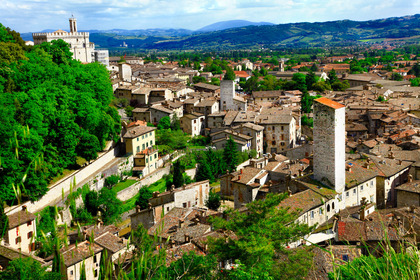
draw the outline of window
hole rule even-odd
[[[154,155],[155,159],[157,158],[157,154]]]
[[[144,135],[142,135],[142,139],[144,139]]]
[[[322,212],[322,208],[323,207],[319,208],[319,213],[321,216]]]
[[[346,195],[346,197],[349,197],[349,192],[347,190]]]
[[[93,262],[96,263],[97,261],[97,257],[98,256],[94,255],[94,259]]]
[[[328,203],[327,208],[327,212],[330,212],[330,205]]]
[[[31,237],[32,239],[33,233],[31,230],[30,233],[29,231],[27,235],[29,240]]]
[[[145,148],[145,144],[143,142],[142,146],[142,150],[146,149]]]
[[[335,206],[333,201],[332,204],[332,208],[334,211]]]
[[[370,184],[371,188],[373,185],[373,181],[371,181]]]
[[[196,124],[196,120],[195,119],[193,123]]]
[[[98,278],[98,269],[95,269],[94,274],[95,279],[97,276]]]
[[[281,142],[281,146],[285,146],[285,143],[283,142]]]
[[[363,191],[363,185],[361,185],[360,190]]]
[[[139,153],[140,151],[140,146],[137,146],[136,152]]]
[[[272,126],[272,130],[274,131],[275,130],[275,126]]]
[[[357,194],[356,193],[356,189],[353,189],[353,195]]]
[[[349,260],[349,259],[348,255],[344,254],[346,255],[342,255],[342,257],[343,261],[348,262]]]
[[[139,141],[139,137],[135,138],[138,140],[136,141]]]
[[[146,163],[148,163],[148,158],[146,156]]]
[[[16,241],[15,239],[16,244],[21,243],[21,237],[20,236],[16,238]]]
[[[284,130],[284,126],[281,126],[281,130],[283,131]]]
[[[276,141],[272,141],[272,145],[276,145]]]
[[[72,274],[74,273],[72,269],[70,272],[70,275],[74,275]]]
[[[311,219],[314,219],[314,211],[311,211]]]
[[[153,159],[153,158],[151,155],[149,159],[150,161],[150,163]]]
[[[27,224],[27,226],[31,226],[32,225],[32,221],[28,221]]]
[[[183,208],[187,208],[187,203],[183,203]]]

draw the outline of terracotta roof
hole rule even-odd
[[[61,250],[65,265],[68,267],[75,264],[80,262],[103,250],[104,249],[100,246],[94,243],[92,244],[88,241],[84,241],[84,242],[77,244],[77,247],[75,244],[68,247],[63,247]]]
[[[322,104],[332,108],[335,109],[339,109],[345,107],[345,105],[339,103],[325,97],[323,97],[313,100],[316,101]]]
[[[412,182],[408,182],[399,186],[395,188],[397,190],[410,192],[415,193],[420,193],[420,181],[418,180]]]
[[[256,98],[273,97],[278,97],[282,95],[281,91],[279,90],[275,91],[254,91],[252,94],[253,97]]]
[[[232,178],[232,181],[234,181],[238,183],[247,184],[262,171],[261,169],[250,167],[246,167],[242,169],[242,175],[240,172]],[[240,176],[240,180],[239,178]]]
[[[324,201],[323,196],[315,192],[310,189],[299,192],[290,196],[281,202],[278,206],[279,207],[288,208],[292,211],[301,211],[298,213],[304,213],[314,208],[316,208],[324,204]]]
[[[126,246],[121,238],[118,237],[114,235],[109,232],[106,232],[106,233],[94,239],[94,242],[105,248],[113,253],[116,253],[121,250]]]
[[[8,216],[9,222],[9,229],[12,229],[18,226],[26,223],[30,221],[32,221],[36,219],[36,216],[33,214],[25,210],[23,211],[19,211],[12,214]]]
[[[156,127],[138,126],[131,128],[124,134],[123,138],[129,138],[127,139],[135,138],[139,136],[150,132],[155,130],[156,128]]]

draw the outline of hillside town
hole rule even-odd
[[[6,271],[10,263],[21,258],[31,258],[49,271],[62,271],[67,280],[92,279],[119,279],[114,275],[138,269],[135,261],[147,237],[152,240],[150,258],[164,254],[162,266],[174,268],[178,260],[186,260],[193,253],[203,257],[213,254],[215,244],[228,247],[242,237],[240,232],[220,224],[240,215],[252,215],[257,207],[281,197],[272,208],[294,218],[283,225],[305,226],[301,233],[281,241],[285,251],[296,252],[311,247],[311,260],[314,264],[305,279],[328,279],[328,273],[334,272],[334,266],[350,262],[362,256],[382,257],[389,246],[399,253],[409,246],[417,246],[420,214],[420,89],[420,56],[401,54],[386,62],[379,56],[369,65],[358,71],[370,57],[364,54],[379,48],[376,44],[366,50],[340,56],[316,56],[307,61],[293,62],[291,58],[279,58],[277,62],[266,62],[270,57],[256,59],[223,60],[223,69],[215,69],[217,56],[195,62],[167,61],[164,55],[152,61],[146,56],[109,56],[108,50],[96,50],[87,32],[78,32],[76,18],[70,19],[70,32],[59,30],[48,33],[33,33],[33,41],[25,44],[35,46],[60,39],[69,44],[74,59],[86,64],[98,62],[107,68],[113,94],[111,103],[121,120],[116,137],[110,139],[96,157],[87,158],[80,166],[50,184],[44,195],[38,199],[21,199],[3,209],[8,220],[0,247],[0,268]],[[218,255],[216,270],[229,272],[239,268],[242,263],[227,253]],[[53,237],[57,244],[40,242]],[[383,45],[383,51],[392,51],[392,46]],[[96,118],[87,112],[85,119]],[[103,278],[109,271],[113,277]]]

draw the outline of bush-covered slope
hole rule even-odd
[[[0,24],[0,198],[9,202],[15,201],[14,188],[19,187],[25,199],[37,200],[46,193],[49,181],[65,169],[75,165],[77,156],[89,160],[97,157],[97,152],[103,148],[107,140],[118,139],[120,128],[120,121],[116,109],[109,106],[112,96],[112,88],[106,68],[98,63],[83,64],[73,59],[67,44],[61,40],[32,47],[25,46],[18,33],[10,31]]]

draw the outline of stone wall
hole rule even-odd
[[[313,145],[309,143],[301,146],[296,147],[283,152],[281,153],[290,159],[290,160],[294,160],[306,158],[313,154]]]
[[[77,171],[70,176],[63,179],[59,181],[55,184],[49,187],[48,192],[39,200],[35,202],[26,202],[21,205],[10,207],[5,209],[6,214],[10,215],[20,210],[22,205],[26,206],[28,211],[32,213],[38,212],[45,208],[46,206],[58,204],[61,201],[63,192],[66,194],[70,191],[70,185],[74,183],[78,184],[78,188],[82,186],[81,183],[88,179],[91,175],[98,174],[94,177],[100,177],[102,173],[102,169],[109,163],[115,159],[119,151],[117,147],[112,149],[101,156],[96,160],[90,164],[83,168]]]

